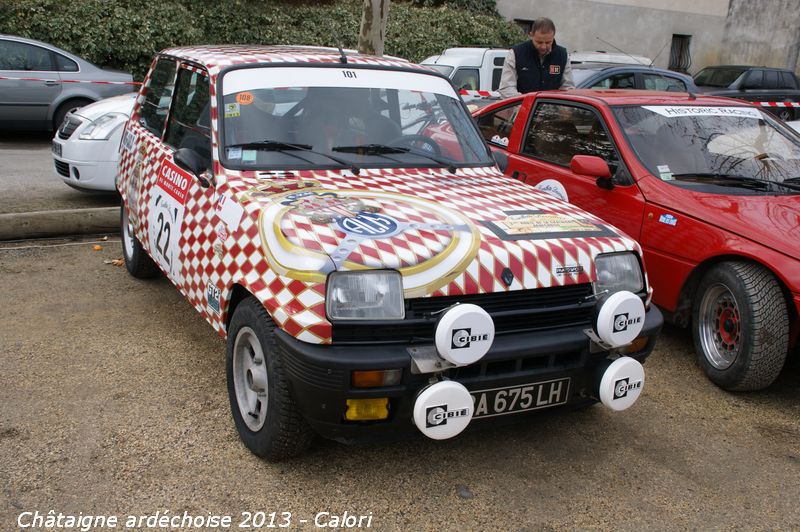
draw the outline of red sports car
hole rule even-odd
[[[597,214],[641,242],[655,301],[677,325],[691,326],[700,364],[713,382],[727,390],[756,390],[770,385],[780,373],[790,349],[797,343],[800,297],[800,136],[762,110],[737,100],[660,92],[579,90],[534,93],[496,103],[473,112],[483,135],[501,161],[507,158],[505,173]]]

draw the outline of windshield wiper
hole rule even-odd
[[[354,174],[358,175],[360,171],[359,167],[351,162],[320,151],[313,150],[311,145],[303,144],[298,144],[272,140],[257,141],[227,145],[226,148],[236,148],[253,149],[265,151],[274,151],[283,152],[307,162],[311,161],[290,152],[294,150],[324,156],[344,166],[349,167]]]
[[[364,155],[378,155],[400,153],[408,153],[411,149],[381,144],[376,144],[371,144],[348,146],[337,146],[332,148],[332,151],[348,153],[356,153]]]
[[[701,173],[696,173],[673,174],[674,178],[686,181],[707,182],[717,181],[735,185],[745,188],[772,191],[776,186],[795,191],[800,191],[800,184],[795,184],[784,182],[769,181],[750,177],[712,173]]]
[[[353,146],[341,146],[333,147],[332,151],[351,153],[356,153],[366,155],[378,155],[407,153],[419,156],[424,157],[446,167],[449,172],[455,174],[457,169],[455,165],[454,161],[408,148],[381,144],[372,144]]]

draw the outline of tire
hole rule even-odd
[[[313,432],[298,410],[292,397],[274,335],[275,326],[265,309],[255,298],[249,297],[236,306],[228,332],[226,366],[228,391],[232,414],[239,436],[247,448],[256,455],[270,461],[275,462],[300,455],[307,450],[313,439]]]
[[[133,228],[129,222],[125,206],[123,204],[120,209],[120,216],[121,232],[123,255],[126,268],[132,276],[141,279],[155,277],[159,272],[159,268],[151,258],[147,254],[133,232]]]
[[[57,109],[53,116],[53,130],[57,131],[63,122],[67,114],[72,111],[92,103],[93,103],[93,100],[81,98],[82,99],[74,99],[63,102]]]
[[[693,321],[692,325],[695,348],[699,362],[709,379],[721,388],[731,391],[752,391],[765,388],[774,382],[783,367],[789,349],[789,323],[787,306],[777,279],[768,271],[758,265],[740,262],[723,262],[711,269],[700,282],[693,306]]]

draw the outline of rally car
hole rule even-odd
[[[677,326],[691,326],[698,360],[709,379],[728,391],[751,391],[767,387],[779,376],[790,349],[796,346],[800,329],[800,250],[797,241],[800,212],[800,137],[770,114],[740,100],[663,92],[579,90],[539,93],[495,103],[475,113],[481,131],[489,144],[507,158],[505,173],[596,214],[638,240],[643,247],[656,303]]]
[[[505,416],[563,405],[600,401],[613,410],[624,410],[639,398],[645,378],[641,363],[652,351],[663,317],[652,305],[639,245],[596,217],[501,174],[451,83],[441,74],[403,61],[315,48],[224,46],[168,49],[155,57],[121,140],[118,189],[122,198],[121,219],[126,269],[137,278],[163,272],[227,342],[227,382],[233,418],[242,441],[255,454],[274,461],[304,452],[314,434],[345,442],[386,439],[421,433],[436,440],[453,437],[470,425],[487,425]]]

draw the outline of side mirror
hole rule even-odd
[[[597,178],[596,181],[598,187],[609,190],[614,188],[610,169],[606,161],[600,157],[596,156],[582,155],[575,155],[570,162],[570,169],[574,174]]]
[[[509,162],[507,154],[501,151],[497,150],[492,150],[492,155],[498,166],[501,172],[505,173],[508,166]]]
[[[176,164],[180,167],[194,174],[203,188],[208,188],[210,185],[210,181],[201,175],[207,170],[207,160],[195,151],[189,148],[181,148],[175,153],[174,158]]]

